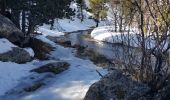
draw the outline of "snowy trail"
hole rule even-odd
[[[88,89],[92,84],[100,79],[100,77],[96,71],[97,70],[101,72],[102,74],[106,74],[108,72],[102,68],[100,68],[95,65],[89,60],[85,60],[75,57],[73,53],[72,54],[73,49],[69,48],[65,48],[59,45],[55,45],[57,46],[57,49],[51,54],[54,58],[62,60],[67,62],[70,63],[70,68],[62,73],[55,76],[55,77],[48,80],[47,79],[47,84],[36,91],[34,92],[24,94],[21,96],[20,94],[16,95],[16,94],[6,97],[8,98],[3,98],[3,100],[82,100],[84,97]]]
[[[63,46],[58,46],[56,51],[51,54],[54,55],[55,59],[59,57],[60,59],[65,61],[71,64],[70,69],[58,75],[56,75],[55,79],[51,80],[52,83],[48,84],[44,89],[41,89],[35,92],[25,96],[20,99],[24,100],[82,100],[84,97],[90,85],[100,79],[100,76],[96,73],[96,69],[100,71],[102,73],[106,73],[106,70],[104,70],[101,68],[96,67],[91,61],[87,60],[80,59],[74,56],[71,51],[72,51],[71,49],[62,47]]]

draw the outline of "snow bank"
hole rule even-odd
[[[139,47],[141,46],[140,42],[142,38],[141,37],[139,33],[135,28],[131,28],[130,32],[124,31],[126,32],[114,32],[114,30],[113,26],[104,26],[96,28],[91,32],[91,37],[95,39],[95,40],[107,42],[112,43],[122,43],[126,45],[129,45],[135,47]],[[149,33],[145,33],[145,45],[147,49],[150,49],[156,47],[156,44],[155,37],[151,36],[150,35]],[[161,44],[165,45],[161,48],[167,48],[169,43],[165,41]],[[168,38],[167,41],[169,41],[168,39],[170,38]],[[165,42],[167,43],[164,43]]]
[[[124,43],[128,44],[129,40],[130,41],[130,45],[134,46],[138,46],[139,45],[138,42],[137,34],[134,32],[128,32],[130,33],[126,32],[114,32],[113,26],[104,26],[96,28],[91,32],[91,37],[95,39],[95,40],[108,42],[111,43]]]
[[[14,45],[6,39],[4,38],[2,39],[0,39],[0,53],[4,53],[9,51],[12,50],[12,47],[17,47]]]

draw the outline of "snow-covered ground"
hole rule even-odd
[[[0,96],[4,94],[6,92],[13,88],[19,83],[22,78],[27,76],[30,75],[29,70],[33,68],[34,68],[36,67],[31,64],[32,63],[22,64],[18,64],[10,62],[1,62],[0,60]]]
[[[103,74],[103,75],[107,73],[107,71],[102,68],[100,68],[95,65],[89,60],[85,60],[75,57],[73,53],[73,49],[69,48],[66,48],[59,45],[56,45],[56,50],[51,53],[52,56],[57,59],[68,62],[71,65],[69,69],[66,71],[58,75],[56,75],[54,79],[52,79],[50,83],[46,86],[43,88],[33,93],[28,94],[21,97],[20,96],[21,100],[47,100],[45,99],[52,100],[79,100],[83,99],[88,89],[92,84],[100,79],[100,77],[96,71],[97,70]]]
[[[42,35],[38,37],[37,38],[49,43],[56,47],[55,51],[51,52],[51,56],[57,60],[58,59],[68,62],[71,66],[68,70],[60,74],[59,74],[52,78],[50,80],[46,85],[34,92],[21,95],[16,93],[15,95],[15,93],[11,95],[5,94],[7,92],[11,90],[12,89],[18,89],[18,85],[24,80],[28,77],[32,76],[36,73],[31,73],[30,70],[31,70],[38,67],[44,63],[41,61],[34,61],[24,64],[18,64],[10,62],[0,62],[0,99],[7,100],[47,100],[45,99],[52,100],[79,100],[83,99],[88,89],[92,84],[100,79],[100,77],[96,71],[97,70],[103,74],[107,74],[107,71],[102,68],[100,68],[95,65],[89,60],[85,60],[75,57],[72,48],[66,48],[56,44],[49,40],[43,35]],[[33,54],[31,50],[32,49],[27,48],[27,51],[31,54]]]
[[[73,49],[69,48],[65,48],[59,45],[57,45],[53,42],[47,39],[45,36],[52,36],[57,37],[65,34],[63,33],[66,32],[71,32],[81,30],[86,30],[90,28],[95,26],[97,24],[92,20],[87,17],[91,16],[89,12],[85,11],[83,11],[86,16],[83,22],[79,19],[75,17],[73,20],[67,19],[59,19],[55,21],[53,30],[50,30],[50,25],[45,24],[36,30],[40,32],[44,35],[40,35],[35,38],[37,38],[42,40],[45,42],[49,43],[57,49],[51,53],[52,58],[55,58],[56,60],[60,59],[60,60],[68,62],[70,64],[70,68],[66,71],[62,73],[55,76],[54,78],[50,79],[49,83],[44,86],[36,91],[34,92],[25,94],[21,96],[16,94],[12,95],[4,94],[12,89],[17,89],[19,84],[24,80],[28,77],[29,77],[36,74],[29,71],[40,66],[44,64],[44,62],[35,60],[36,61],[29,62],[25,64],[18,64],[10,62],[1,62],[0,60],[0,100],[33,100],[82,100],[85,95],[88,89],[92,84],[100,79],[100,77],[96,71],[97,70],[103,74],[107,74],[107,71],[94,65],[90,60],[85,60],[78,58],[74,56]],[[0,39],[0,53],[3,53],[8,51],[12,49],[12,47],[17,47],[11,43],[6,39]],[[30,53],[31,56],[34,56],[34,51],[30,48],[25,48],[26,51]],[[101,22],[100,25],[101,26],[105,25],[105,22]],[[76,5],[72,4],[73,8],[76,8]],[[46,63],[49,62],[48,60]]]
[[[92,85],[92,84],[100,79],[100,77],[96,71],[97,70],[99,70],[102,74],[106,74],[107,72],[107,71],[97,67],[90,61],[88,60],[83,60],[78,58],[73,55],[70,48],[65,48],[61,46],[58,45],[56,51],[53,52],[52,54],[53,54],[55,58],[59,58],[63,61],[65,61],[71,64],[70,68],[66,71],[58,75],[53,79],[52,79],[50,84],[49,84],[43,88],[33,93],[31,93],[22,97],[21,96],[21,100],[47,100],[45,99],[52,100],[82,100],[84,97],[90,85]]]
[[[36,67],[31,63],[33,62],[31,62],[24,64],[18,64],[11,62],[1,62],[0,60],[0,95],[2,95],[6,92],[15,87],[23,77],[28,76],[30,74],[29,71],[31,69]],[[18,47],[7,40],[8,39],[3,38],[1,39],[0,40],[0,54],[2,54],[12,50],[13,47]],[[33,58],[34,54],[34,53],[31,48],[25,48],[25,49]]]

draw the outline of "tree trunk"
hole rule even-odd
[[[117,32],[117,18],[116,14],[114,14],[114,18],[115,18],[114,22],[115,26],[115,32]]]
[[[5,15],[3,14],[5,14],[6,6],[6,0],[1,0],[0,4],[1,2],[0,6],[1,4],[1,14]]]
[[[22,32],[25,33],[26,33],[25,28],[26,30],[26,19],[25,10],[23,10],[22,13]]]
[[[99,25],[99,20],[97,19],[95,19],[96,25],[97,28]]]
[[[54,28],[54,20],[53,18],[50,22],[51,25],[50,30],[53,30]]]
[[[16,10],[13,10],[12,13],[12,19],[13,23],[17,26],[16,27],[20,29],[20,11]]]
[[[120,15],[120,22],[119,27],[119,31],[122,32],[122,29],[123,19]]]
[[[80,8],[81,10],[81,23],[84,19],[83,10],[83,6],[82,3],[80,7],[82,8]]]
[[[34,26],[33,22],[29,21],[28,29],[27,34],[28,37],[31,33],[35,32],[34,31]]]

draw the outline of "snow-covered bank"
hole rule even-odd
[[[129,45],[133,47],[140,47],[141,45],[142,38],[141,34],[138,33],[140,32],[136,30],[138,29],[133,29],[132,27],[128,33],[128,30],[124,32],[114,32],[114,27],[112,26],[100,26],[102,27],[98,27],[94,29],[91,33],[91,37],[96,40],[105,42],[114,43],[123,43],[125,45]],[[155,36],[155,33],[145,33],[145,45],[147,49],[150,49],[156,47],[157,43],[156,44],[156,40],[154,36]],[[164,44],[162,48],[167,48],[169,43],[168,42],[164,43],[165,41],[162,43]],[[168,38],[167,41],[169,41],[168,39],[170,38]]]
[[[126,32],[114,32],[114,30],[113,26],[100,26],[102,27],[98,27],[94,29],[91,33],[91,37],[95,39],[95,40],[108,42],[111,43],[121,43],[123,42],[128,44],[129,40],[130,41],[130,45],[135,45],[133,46],[138,45],[137,36],[138,35],[134,32],[128,32],[130,33]]]

